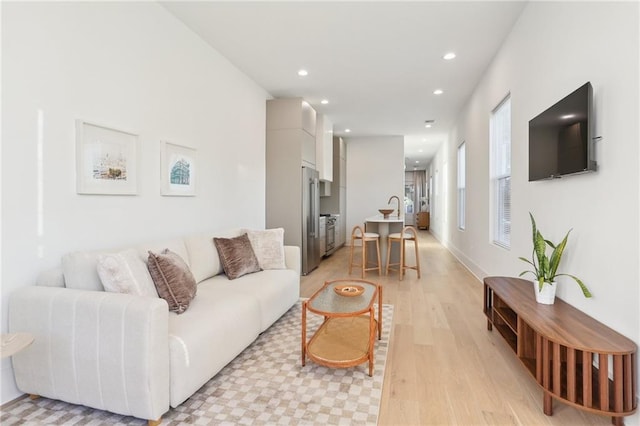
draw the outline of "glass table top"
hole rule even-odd
[[[346,279],[327,282],[319,291],[310,298],[307,305],[310,310],[320,314],[352,314],[367,311],[375,301],[377,286],[375,283],[361,280],[352,280]],[[354,286],[361,286],[365,289],[362,294],[355,296],[346,296],[337,294],[334,288],[338,286],[345,286],[343,285]]]

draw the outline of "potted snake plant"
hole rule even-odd
[[[557,284],[555,279],[559,276],[567,276],[573,279],[580,287],[585,297],[590,298],[592,296],[589,290],[583,282],[576,276],[557,272],[571,230],[569,230],[562,241],[557,245],[545,239],[537,228],[533,215],[529,212],[532,225],[532,231],[533,247],[531,261],[521,256],[519,259],[531,265],[534,269],[521,272],[519,277],[529,273],[533,274],[535,278],[533,282],[536,299],[539,303],[548,304],[553,304],[555,299],[555,295]],[[551,256],[547,257],[547,246],[552,249]]]

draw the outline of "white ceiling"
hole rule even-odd
[[[320,113],[326,114],[333,122],[336,135],[350,137],[378,135],[404,135],[407,169],[424,169],[445,137],[447,131],[520,14],[526,3],[513,1],[367,2],[303,2],[246,2],[180,1],[162,2],[163,6],[274,97],[302,97]],[[442,58],[446,52],[455,52],[458,57],[448,62]],[[307,69],[308,77],[298,77],[298,69]],[[425,128],[424,120],[436,120],[432,128]],[[443,95],[433,95],[434,89],[443,89]],[[321,99],[328,99],[330,104],[322,105]]]

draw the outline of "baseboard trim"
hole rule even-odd
[[[430,231],[433,236],[439,241],[441,245],[447,249],[479,282],[483,282],[483,278],[489,275],[489,274],[462,252],[452,245],[447,241],[443,240],[437,232]]]

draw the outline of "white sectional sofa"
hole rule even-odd
[[[78,252],[65,255],[61,267],[42,273],[36,286],[26,287],[11,294],[9,311],[10,332],[31,332],[36,339],[31,346],[12,358],[18,388],[25,393],[74,403],[157,422],[168,409],[180,405],[240,353],[299,300],[300,254],[298,247],[284,246],[286,268],[265,270],[230,280],[224,275],[213,240],[213,236],[232,237],[242,234],[240,229],[219,233],[200,234],[136,248],[145,259],[148,251],[168,248],[182,257],[188,265],[197,283],[197,294],[186,311],[179,315],[169,311],[167,303],[163,298],[137,296],[104,291],[96,271],[96,263],[100,252]]]

